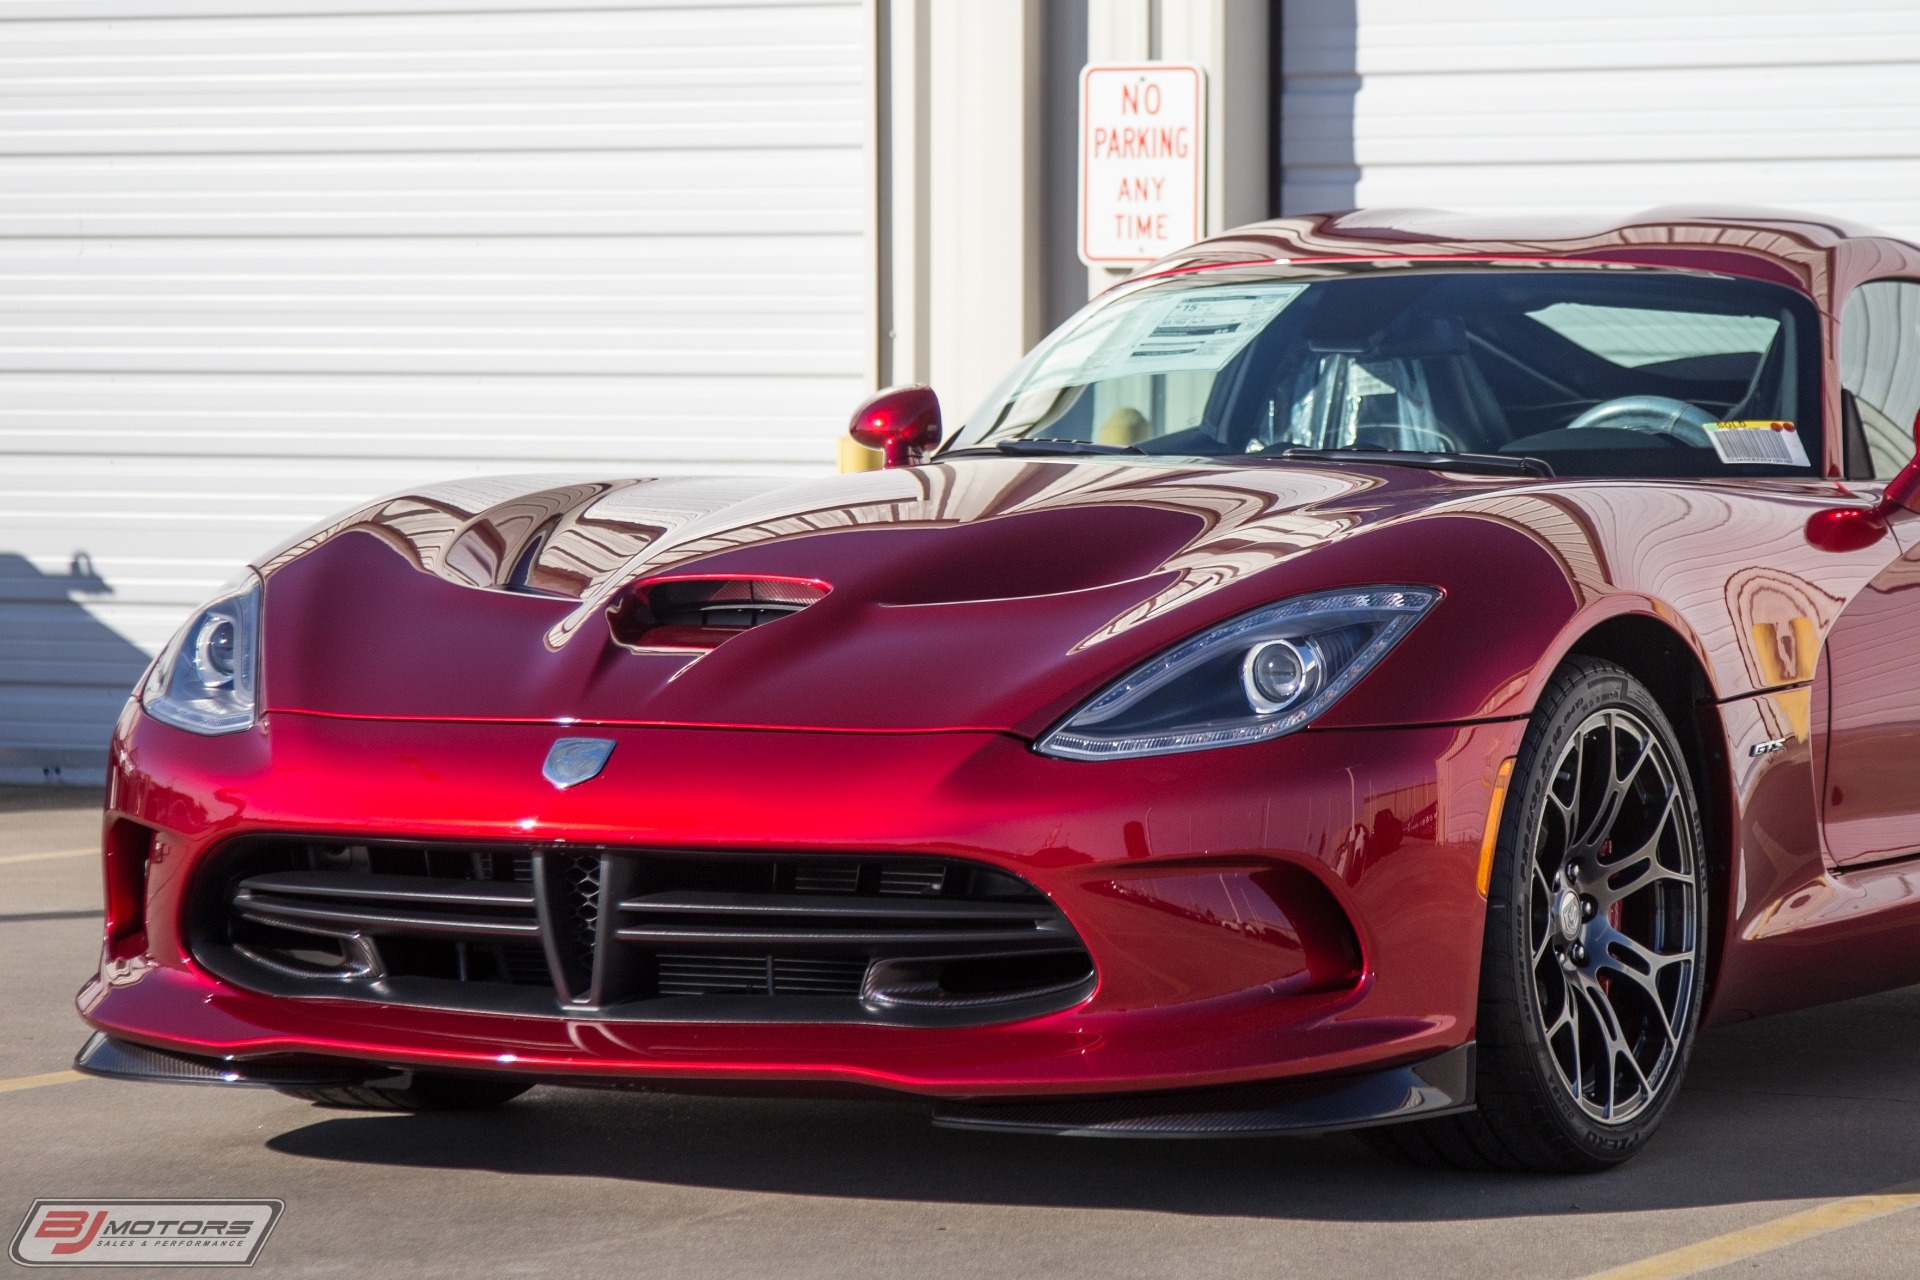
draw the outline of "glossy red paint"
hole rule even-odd
[[[1426,252],[1271,257],[1239,257],[1230,253],[1208,256],[1202,261],[1188,261],[1186,252],[1178,255],[1178,265],[1164,267],[1152,265],[1118,283],[1114,287],[1146,280],[1231,267],[1275,264],[1288,267],[1310,267],[1392,263],[1471,265],[1535,265],[1547,262],[1563,265],[1615,262],[1628,265],[1668,267],[1740,275],[1795,287],[1801,287],[1803,280],[1763,257],[1701,249],[1664,249],[1653,245],[1628,248],[1599,248],[1571,255],[1528,253],[1505,254]]]
[[[1913,755],[1913,655],[1920,630],[1907,489],[1834,480],[1618,481],[1451,475],[1377,465],[935,457],[926,464],[816,480],[694,479],[448,483],[365,506],[264,557],[264,714],[254,731],[201,739],[128,710],[116,736],[108,807],[109,938],[79,1004],[92,1025],[137,1041],[205,1054],[303,1053],[571,1076],[842,1081],[951,1097],[1149,1090],[1314,1075],[1410,1061],[1472,1040],[1484,905],[1474,883],[1491,790],[1553,668],[1572,651],[1620,655],[1695,703],[1719,905],[1710,1017],[1742,1017],[1920,980],[1920,903],[1909,848],[1885,844],[1883,828],[1909,830],[1915,803],[1881,764]],[[982,1026],[613,1021],[583,1013],[533,1017],[265,995],[215,977],[189,955],[183,915],[196,872],[228,841],[262,831],[335,837],[964,858],[1020,875],[1056,903],[1093,955],[1098,985],[1079,1005]],[[1117,674],[1212,623],[1299,592],[1383,583],[1438,587],[1442,601],[1370,675],[1305,731],[1258,745],[1096,765],[1041,757],[1031,742]],[[1828,472],[1838,476],[1837,315],[1859,282],[1920,272],[1920,249],[1791,214],[1669,211],[1616,223],[1505,229],[1438,215],[1343,215],[1270,222],[1208,241],[1154,268],[1272,275],[1479,259],[1724,271],[1793,284],[1825,318]],[[622,643],[614,623],[638,582],[753,577],[818,582],[826,593],[803,610],[695,650]],[[554,738],[584,731],[616,744],[601,776],[561,792],[539,776]],[[1815,546],[1808,522],[1889,499],[1893,537]],[[896,400],[885,416],[900,458],[930,442],[924,398]],[[1857,811],[1883,834],[1849,844]]]
[[[732,550],[699,561],[703,576],[799,576],[803,565],[832,590],[803,612],[746,632],[706,654],[623,650],[604,624],[584,628],[556,648],[546,638],[574,607],[571,601],[471,591],[424,576],[375,538],[348,532],[275,573],[267,605],[267,705],[273,709],[371,716],[892,731],[991,729],[1036,736],[1117,667],[1140,661],[1187,634],[1197,622],[1177,606],[1087,645],[1115,622],[1180,596],[1181,560],[1205,564],[1204,535],[1217,535],[1234,561],[1247,560],[1246,529],[1207,530],[1200,518],[1168,507],[1250,497],[1230,476],[1196,477],[1190,486],[1165,473],[1152,476],[1154,506],[1088,506],[905,529],[852,527]],[[1207,617],[1229,616],[1281,595],[1363,582],[1382,555],[1398,559],[1403,581],[1447,585],[1447,598],[1392,660],[1418,666],[1442,660],[1460,676],[1379,698],[1359,690],[1327,720],[1334,726],[1442,722],[1502,713],[1487,697],[1521,675],[1574,611],[1574,596],[1549,550],[1499,524],[1462,516],[1399,522],[1380,517],[1434,496],[1403,474],[1369,486],[1372,510],[1290,517],[1300,530],[1345,533],[1308,558],[1292,543],[1276,543],[1264,575],[1224,583],[1209,570]],[[1066,463],[968,463],[968,479],[1069,489],[1086,481],[1087,469]],[[1252,495],[1289,514],[1285,474],[1253,477]],[[1449,566],[1491,556],[1506,562],[1505,577],[1453,576]],[[1488,637],[1485,613],[1524,602],[1513,627]],[[407,644],[398,644],[387,618],[409,616]],[[343,616],[337,603],[346,592],[361,605]],[[1464,502],[1487,487],[1459,486]],[[1129,480],[1139,469],[1111,468]]]
[[[849,433],[858,444],[882,451],[886,467],[911,466],[922,460],[927,451],[938,445],[942,436],[941,404],[932,388],[921,385],[887,388],[865,401],[853,414]]]
[[[1920,458],[1916,458],[1887,482],[1881,501],[1881,509],[1889,513],[1896,509],[1920,514]],[[1920,418],[1916,418],[1914,426],[1915,441],[1920,442]]]
[[[1911,860],[1843,870],[1820,855],[1814,779],[1821,740],[1795,738],[1793,722],[1803,712],[1790,693],[1732,703],[1717,710],[1728,742],[1736,745],[1729,759],[1736,843],[1727,896],[1726,939],[1713,994],[1716,1019],[1732,1020],[1798,1008],[1920,982],[1920,899]],[[1738,744],[1785,738],[1783,750],[1752,758]]]
[[[1811,544],[1824,550],[1846,552],[1865,549],[1888,535],[1889,528],[1885,517],[1877,506],[1868,508],[1854,507],[1839,507],[1820,510],[1809,516],[1806,525],[1806,537]]]
[[[1806,529],[1809,542],[1826,550],[1842,551],[1857,550],[1871,545],[1888,534],[1890,520],[1899,513],[1920,510],[1920,457],[1916,457],[1887,481],[1879,501],[1869,507],[1847,506],[1820,511],[1809,517]],[[1916,443],[1920,443],[1920,418],[1916,418],[1913,429]]]
[[[1472,882],[1487,798],[1480,779],[1516,745],[1520,723],[1296,736],[1251,750],[1094,766],[1039,757],[1010,735],[983,733],[880,735],[624,728],[605,730],[618,744],[601,778],[561,793],[538,777],[552,727],[348,720],[276,711],[257,734],[201,740],[132,714],[122,723],[111,806],[157,828],[144,947],[110,949],[80,1002],[89,1021],[137,1039],[202,1053],[262,1053],[307,1047],[403,1062],[493,1066],[508,1052],[522,1069],[584,1074],[775,1076],[853,1081],[941,1094],[1060,1092],[1199,1084],[1341,1069],[1448,1048],[1470,1036],[1482,904]],[[590,1019],[519,1019],[333,1001],[292,1001],[253,994],[215,980],[185,955],[183,890],[208,850],[247,831],[302,832],[715,848],[957,854],[1017,870],[1061,905],[1096,956],[1100,986],[1084,1006],[1019,1024],[978,1028],[597,1023]]]
[[[1916,662],[1914,615],[1920,604],[1920,547],[1904,554],[1856,595],[1827,638],[1826,653],[1830,674],[1829,744],[1826,778],[1821,807],[1828,850],[1836,863],[1847,864],[1884,860],[1920,851],[1920,823],[1915,820],[1916,779],[1920,779],[1920,663]],[[1912,543],[1915,526],[1910,519],[1901,526]]]

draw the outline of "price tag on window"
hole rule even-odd
[[[1705,428],[1718,458],[1724,464],[1750,464],[1804,467],[1809,465],[1809,459],[1793,423],[1788,421],[1760,420],[1706,422]]]

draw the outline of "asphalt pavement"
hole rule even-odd
[[[263,1276],[832,1277],[1343,1277],[1583,1277],[1631,1264],[1639,1280],[1696,1274],[1760,1277],[1912,1277],[1919,1269],[1920,1155],[1920,988],[1706,1032],[1681,1101],[1654,1144],[1625,1169],[1582,1178],[1455,1174],[1410,1168],[1376,1156],[1352,1138],[1194,1142],[1092,1141],[936,1131],[913,1102],[758,1101],[539,1088],[493,1114],[395,1116],[322,1110],[267,1091],[138,1085],[58,1076],[84,1037],[71,997],[95,962],[100,887],[89,849],[98,837],[98,794],[0,789],[0,962],[10,983],[0,1022],[0,1235],[10,1238],[36,1197],[276,1197],[287,1206],[255,1268]]]

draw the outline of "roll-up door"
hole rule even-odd
[[[1782,204],[1864,222],[1920,238],[1920,7],[1909,0],[1841,0],[1820,6],[1800,0],[1626,0],[1602,6],[1506,0],[1285,0],[1281,145],[1284,213],[1357,207],[1433,207],[1480,211],[1625,212],[1668,203]]]
[[[824,471],[863,379],[863,44],[859,3],[606,3],[576,0],[15,0],[0,10],[0,783],[99,780],[108,729],[134,677],[189,610],[260,550],[343,505],[427,479],[500,472]]]

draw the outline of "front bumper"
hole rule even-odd
[[[1471,1041],[1484,906],[1473,885],[1493,775],[1524,729],[1519,721],[1415,729],[1305,733],[1255,746],[1148,760],[1082,763],[1040,758],[1018,739],[993,733],[875,734],[373,721],[274,712],[256,732],[206,740],[159,725],[130,710],[116,739],[108,805],[109,883],[140,884],[136,906],[113,912],[99,972],[78,995],[87,1022],[119,1039],[198,1057],[232,1060],[324,1057],[398,1068],[506,1072],[545,1079],[857,1084],[951,1099],[1137,1093],[1368,1071],[1431,1058]],[[1094,957],[1098,986],[1082,1004],[1042,1016],[978,1027],[925,1027],[761,1021],[641,1022],[580,1015],[530,1017],[261,994],[219,979],[193,960],[184,937],[194,868],[226,840],[259,833],[426,840],[558,841],[679,849],[945,856],[1001,866],[1039,887],[1068,917]],[[1357,976],[1332,988],[1302,989],[1299,929],[1289,933],[1288,905],[1242,891],[1273,867],[1308,874],[1352,926],[1362,957]],[[591,731],[618,744],[602,776],[564,792],[540,779],[540,764],[556,735]],[[141,878],[110,862],[141,855]],[[151,833],[135,854],[127,830]]]

